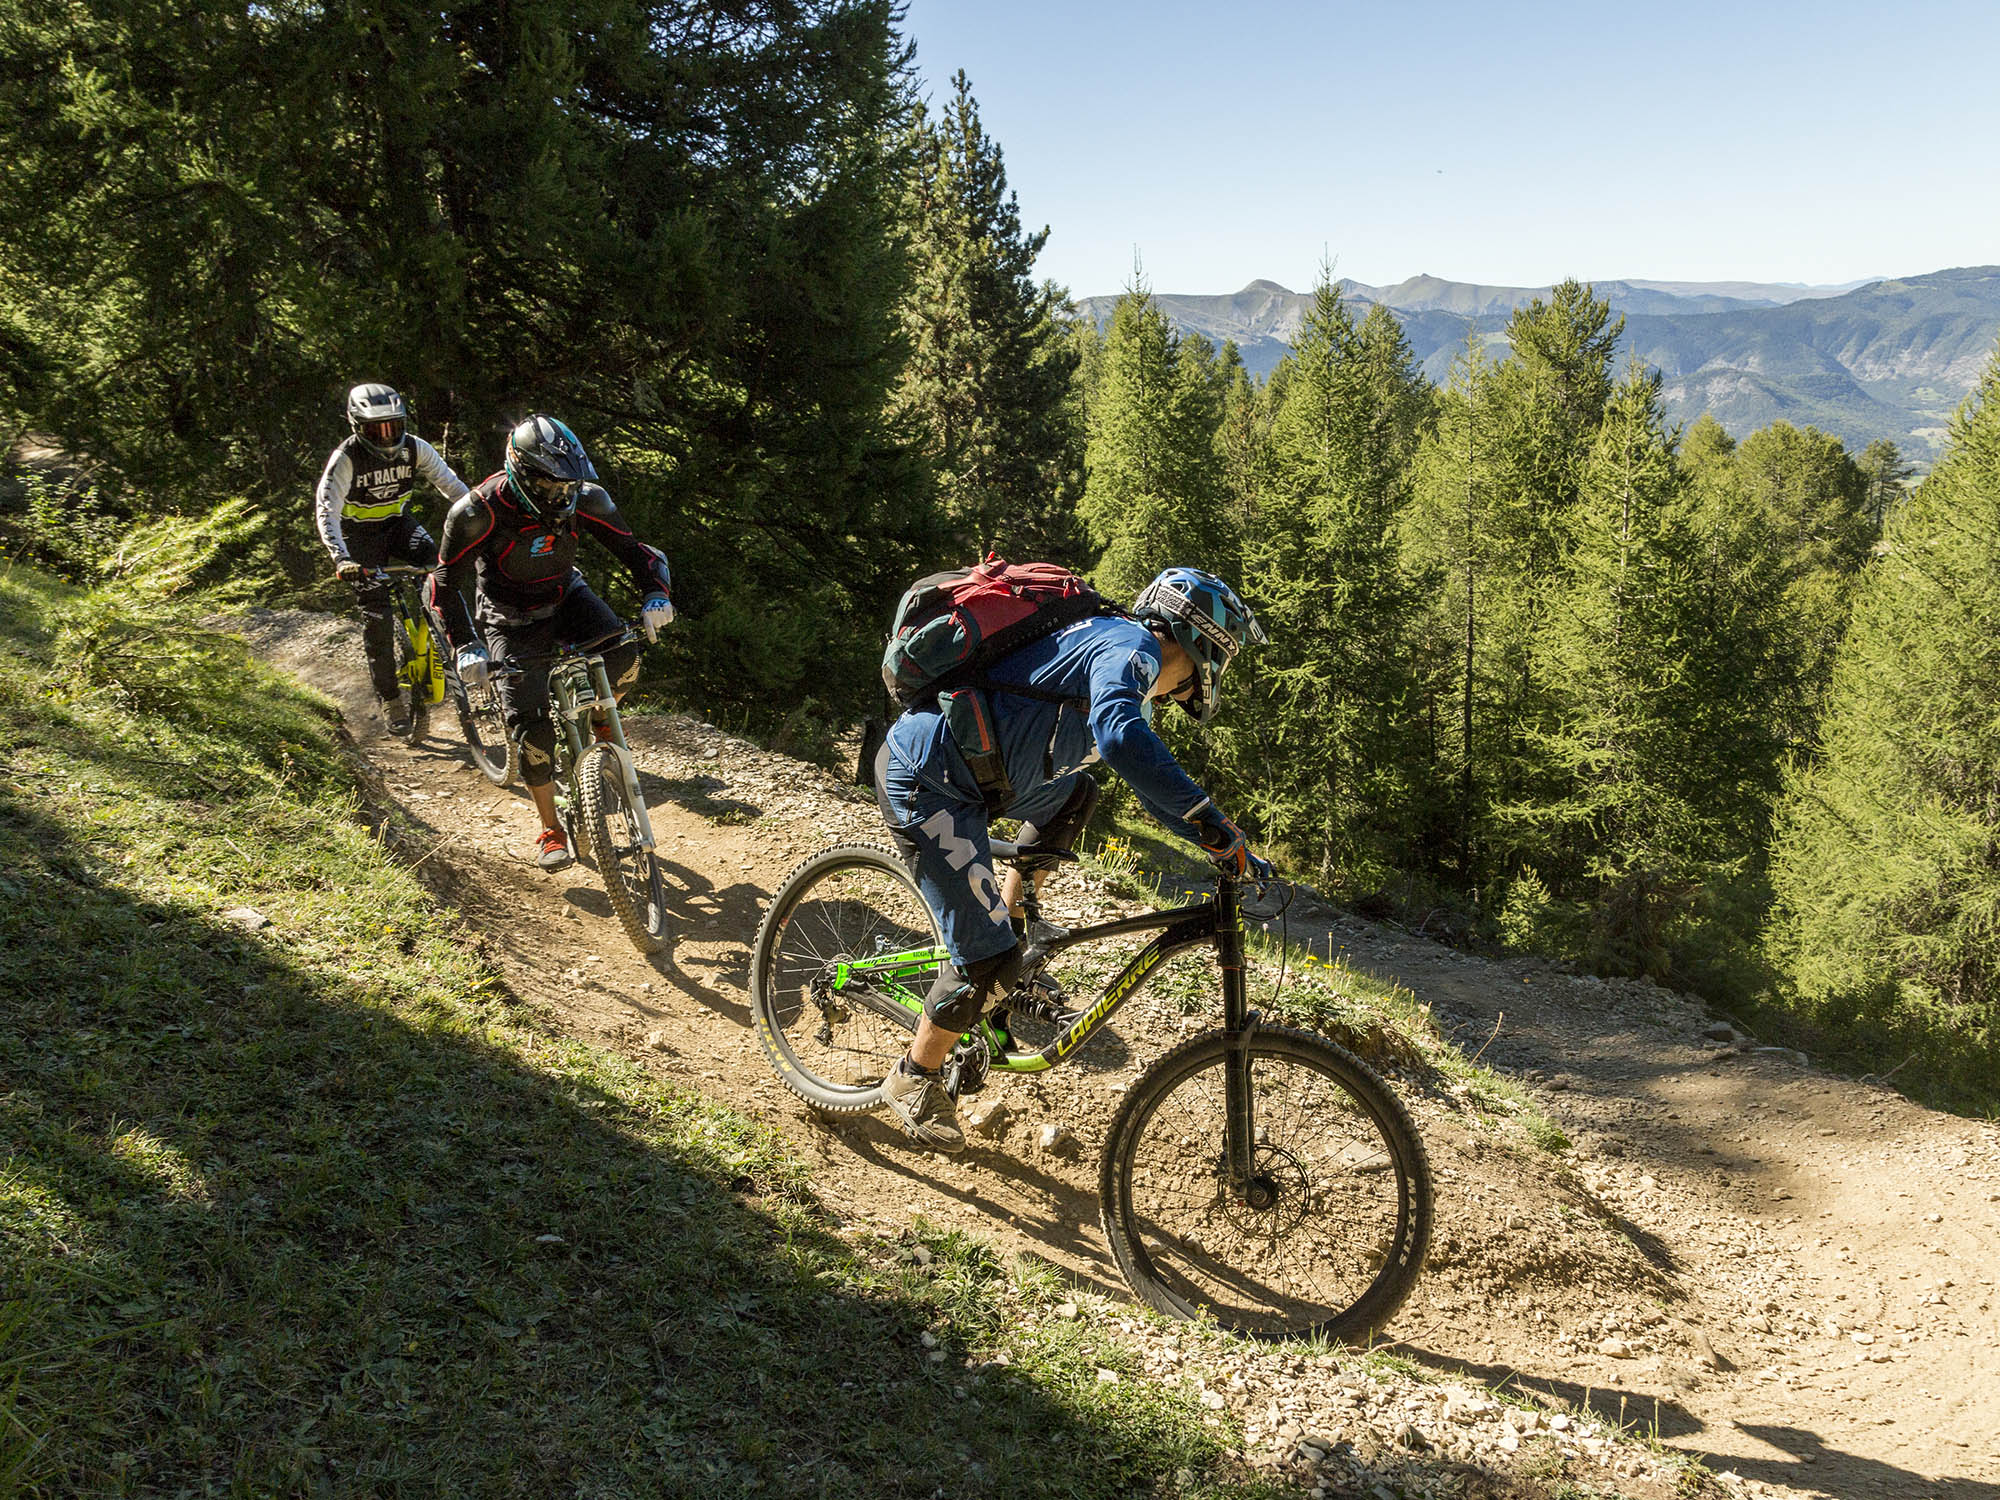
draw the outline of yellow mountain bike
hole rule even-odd
[[[518,772],[518,752],[506,730],[497,694],[491,684],[469,690],[458,678],[442,626],[420,597],[418,581],[431,571],[411,564],[391,564],[372,571],[390,588],[395,626],[394,639],[404,715],[410,728],[400,737],[414,745],[425,738],[430,710],[450,698],[473,764],[495,786],[508,786]]]

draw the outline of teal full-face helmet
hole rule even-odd
[[[562,421],[537,413],[523,420],[511,431],[506,445],[504,466],[508,487],[517,503],[548,526],[562,522],[574,512],[582,483],[597,481],[596,472],[575,434]]]
[[[1164,570],[1135,598],[1130,613],[1143,622],[1158,622],[1189,654],[1197,668],[1192,693],[1176,699],[1198,723],[1209,723],[1217,710],[1219,681],[1228,665],[1245,644],[1265,644],[1268,637],[1250,609],[1224,580],[1199,569],[1177,567]]]

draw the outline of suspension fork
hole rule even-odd
[[[1224,1058],[1226,1187],[1231,1196],[1253,1208],[1267,1207],[1268,1191],[1258,1182],[1254,1169],[1255,1123],[1250,1071],[1250,1044],[1259,1020],[1248,1007],[1244,960],[1244,944],[1238,889],[1234,880],[1218,880],[1216,903],[1216,936],[1224,999],[1224,1029],[1229,1045]]]
[[[592,709],[602,709],[611,731],[610,743],[615,747],[628,805],[632,810],[641,835],[642,847],[649,851],[656,848],[656,841],[634,761],[623,733],[616,695],[601,657],[593,657],[588,665],[594,698],[587,702],[579,700],[571,706],[572,736],[582,745],[583,724]]]

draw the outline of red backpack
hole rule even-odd
[[[1065,568],[1045,563],[1011,564],[991,554],[979,566],[929,575],[913,584],[898,603],[882,660],[882,676],[889,693],[905,710],[926,706],[935,700],[992,813],[997,814],[1012,798],[985,689],[993,686],[985,674],[1005,656],[1085,618],[1124,612]],[[1007,692],[1047,701],[1074,702],[1070,696],[1008,683]]]

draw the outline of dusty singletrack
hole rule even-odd
[[[1443,1089],[1406,1090],[1438,1175],[1437,1225],[1427,1273],[1392,1329],[1398,1351],[1448,1378],[1431,1445],[1482,1463],[1505,1463],[1518,1421],[1476,1399],[1482,1385],[1540,1397],[1552,1410],[1586,1407],[1698,1457],[1736,1493],[2000,1499],[2000,1127],[1922,1109],[1882,1085],[1823,1074],[1797,1055],[1703,1035],[1713,1024],[1696,1003],[1650,985],[1581,979],[1538,961],[1495,962],[1324,910],[1292,933],[1413,991],[1470,1050],[1522,1084],[1574,1144],[1559,1156],[1522,1148]],[[1111,1299],[1126,1295],[1097,1228],[1095,1169],[1103,1128],[1120,1093],[1151,1058],[1209,1018],[1142,996],[1075,1065],[1030,1079],[996,1079],[966,1112],[987,1119],[962,1158],[918,1153],[881,1117],[823,1122],[778,1085],[750,1033],[746,989],[750,945],[769,895],[803,857],[835,841],[882,841],[871,800],[821,771],[685,717],[628,720],[675,893],[668,949],[650,960],[632,951],[586,867],[546,876],[532,864],[533,812],[521,789],[496,790],[470,769],[446,710],[415,749],[379,733],[351,625],[319,615],[262,612],[238,625],[258,649],[337,700],[404,827],[402,847],[433,869],[517,994],[580,1035],[771,1121],[812,1165],[822,1200],[854,1230],[894,1233],[918,1215],[1039,1255]],[[1244,1369],[1228,1394],[1256,1441],[1284,1445],[1321,1430],[1367,1451],[1393,1443],[1412,1396],[1320,1383],[1318,1362],[1277,1355]],[[1590,1438],[1574,1451],[1621,1493],[1663,1494],[1658,1470]],[[1119,902],[1089,877],[1065,871],[1049,889],[1057,919],[1107,915]],[[1170,1342],[1147,1359],[1166,1371],[1179,1359]]]

